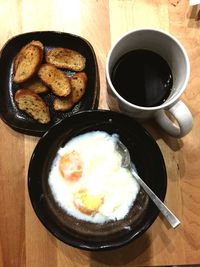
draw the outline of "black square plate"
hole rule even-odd
[[[39,32],[31,32],[18,35],[8,40],[1,51],[0,58],[0,115],[3,121],[16,131],[26,134],[37,136],[41,136],[52,126],[61,120],[78,112],[90,109],[94,109],[98,107],[99,93],[99,78],[97,62],[95,53],[90,43],[83,38],[69,33],[49,31],[43,31]],[[45,125],[39,123],[24,113],[19,110],[16,106],[14,99],[15,92],[22,87],[18,84],[16,84],[12,81],[13,63],[14,58],[21,48],[32,40],[38,40],[43,43],[46,51],[55,47],[62,47],[76,50],[86,57],[86,66],[85,71],[88,77],[88,81],[85,94],[81,100],[68,112],[55,112],[52,107],[52,103],[54,97],[53,93],[43,94],[42,97],[49,106],[51,117],[51,122]]]

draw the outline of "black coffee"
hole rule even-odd
[[[133,50],[122,56],[115,65],[111,74],[111,79],[113,84],[115,88],[122,97],[128,101],[134,104],[141,106],[150,107],[159,105],[166,101],[171,91],[173,83],[173,79],[171,70],[167,62],[159,55],[151,51],[147,50]]]

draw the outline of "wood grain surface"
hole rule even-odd
[[[87,39],[92,45],[97,56],[101,86],[99,107],[107,109],[106,98],[105,65],[106,56],[111,45],[123,34],[128,30],[144,27],[154,27],[168,31],[179,39],[187,50],[191,65],[191,75],[187,90],[182,96],[182,100],[189,106],[194,118],[194,126],[192,132],[181,139],[174,139],[161,132],[153,122],[149,122],[144,125],[156,140],[163,154],[166,163],[168,179],[168,186],[165,202],[168,206],[181,220],[181,225],[176,230],[170,229],[160,215],[155,222],[143,236],[130,244],[114,251],[100,252],[89,252],[73,248],[57,240],[45,229],[36,216],[31,206],[27,190],[27,173],[30,157],[39,138],[21,134],[12,130],[0,119],[0,267],[61,267],[65,266],[69,267],[140,266],[150,266],[188,264],[200,264],[200,176],[199,172],[200,160],[200,24],[196,6],[190,7],[188,0],[109,0],[75,0],[71,1],[63,0],[9,0],[5,1],[0,0],[0,18],[1,22],[0,39],[0,48],[12,36],[25,32],[41,30],[56,30],[77,34]]]

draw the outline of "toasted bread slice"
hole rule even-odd
[[[65,68],[69,70],[76,71],[81,71],[85,68],[86,60],[86,59],[83,55],[78,52],[74,50],[63,48],[53,48],[47,52],[45,58],[46,58],[46,62],[56,66],[56,67],[61,68]]]
[[[70,82],[69,79],[66,74],[62,71],[58,69],[54,66],[50,64],[43,64],[40,68],[38,72],[38,75],[41,80],[48,86],[52,89],[53,93],[58,96],[66,96],[70,94],[71,90]]]
[[[14,74],[13,81],[17,83],[21,83],[24,82],[32,77],[37,71],[41,63],[43,55],[43,51],[42,51],[41,47],[31,44],[29,44],[22,48],[20,51],[17,55],[14,61],[14,68],[13,66]]]
[[[42,98],[38,95],[32,91],[28,89],[19,89],[15,94],[15,100],[17,105],[19,109],[23,111],[39,122],[43,124],[45,124],[49,122],[50,120],[50,115],[49,110]]]
[[[57,97],[54,99],[53,106],[56,111],[64,111],[62,112],[70,110],[74,105],[74,104],[69,96],[64,98],[59,98]]]
[[[71,86],[71,93],[70,95],[73,103],[76,103],[81,99],[85,92],[87,84],[87,76],[85,72],[80,72],[73,75],[70,80]]]
[[[37,77],[35,77],[22,84],[24,88],[26,88],[30,89],[36,93],[38,94],[45,93],[49,91],[49,88]]]
[[[44,46],[40,41],[36,40],[32,40],[31,42],[27,44],[23,47],[22,48],[19,52],[15,57],[14,61],[14,65],[13,69],[15,74],[18,65],[20,61],[20,57],[21,58],[23,57],[23,53],[27,48],[29,45],[33,45],[38,46],[42,49],[42,51],[44,50]]]

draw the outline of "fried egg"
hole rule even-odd
[[[70,215],[78,219],[96,223],[103,223],[107,221],[123,219],[129,211],[134,202],[139,191],[139,186],[138,184],[127,168],[121,167],[121,156],[116,149],[116,142],[119,137],[115,134],[111,135],[103,131],[92,131],[80,135],[73,138],[58,150],[49,174],[48,181],[50,187],[54,198],[58,205]]]

